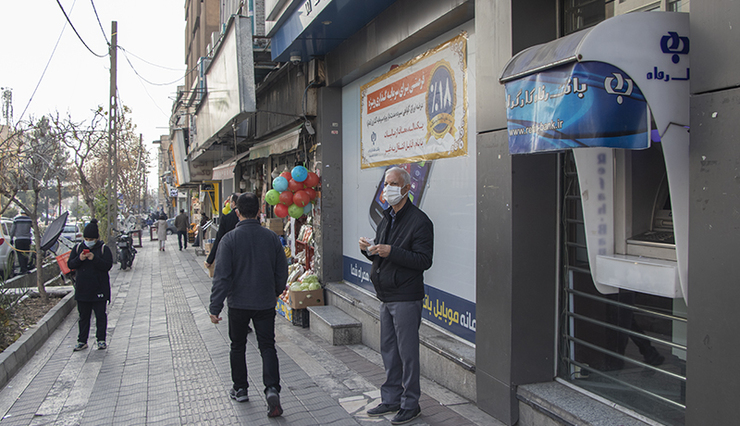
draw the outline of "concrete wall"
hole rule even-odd
[[[740,315],[738,308],[740,265],[737,260],[740,249],[740,205],[739,188],[740,146],[737,142],[740,137],[740,75],[737,71],[740,60],[740,51],[736,47],[740,3],[729,0],[716,0],[709,2],[691,2],[691,128],[690,161],[689,287],[686,424],[735,424],[740,416],[740,406],[735,402],[740,392],[738,358],[740,343],[737,332]]]

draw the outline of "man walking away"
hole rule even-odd
[[[181,209],[179,215],[175,219],[174,224],[177,230],[178,238],[178,242],[179,250],[182,251],[183,247],[183,236],[184,238],[184,248],[187,249],[189,220],[187,215],[185,213],[184,209]]]
[[[33,269],[33,265],[29,269],[28,260],[28,252],[30,251],[32,235],[31,237],[32,222],[25,211],[14,218],[10,233],[11,244],[13,244],[18,253],[18,257],[20,268],[20,274],[25,274],[30,273],[30,269]]]
[[[236,213],[239,220],[234,230],[224,235],[221,241],[216,260],[209,310],[211,322],[217,324],[223,319],[219,316],[224,304],[224,300],[228,298],[228,322],[230,343],[230,362],[233,385],[229,392],[230,397],[239,402],[249,401],[246,358],[247,324],[252,320],[262,360],[262,374],[265,393],[268,405],[268,417],[279,417],[283,412],[280,402],[279,366],[275,344],[275,307],[277,299],[284,289],[288,275],[287,262],[280,240],[275,233],[261,226],[257,217],[259,210],[259,200],[254,193],[245,193],[238,198]]]
[[[360,237],[359,244],[362,253],[372,262],[371,279],[380,302],[381,352],[387,379],[381,387],[381,404],[367,411],[369,416],[378,416],[398,412],[391,421],[394,426],[410,422],[422,413],[419,405],[420,393],[419,327],[421,323],[422,301],[424,297],[423,272],[432,266],[433,250],[433,224],[426,214],[410,202],[408,196],[411,186],[410,174],[402,168],[394,167],[386,172],[383,192],[383,196],[390,205],[377,228],[374,244],[364,237]]]

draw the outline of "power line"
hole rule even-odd
[[[119,45],[118,48],[128,54],[150,65],[163,69],[175,71],[181,71],[181,69],[179,68],[173,68],[167,67],[150,62],[139,56],[127,50]]]
[[[99,17],[93,0],[91,0],[91,4],[98,23],[105,40],[106,40],[106,44],[110,45],[110,42],[109,42],[106,34]]]
[[[94,55],[100,58],[103,58],[108,56],[108,54],[101,55],[96,53],[87,45],[78,32],[72,23],[64,9],[59,0],[56,0],[57,3],[64,15],[67,21],[72,28],[75,33],[84,46]],[[106,42],[107,44],[107,39]]]
[[[127,62],[136,75],[142,80],[151,85],[158,86],[166,86],[174,84],[184,79],[185,76],[180,77],[173,81],[165,83],[155,83],[148,80],[141,75],[136,69],[131,62],[125,50],[121,49]]]

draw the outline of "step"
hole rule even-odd
[[[311,331],[336,346],[362,343],[362,323],[335,306],[313,306],[307,308],[310,316],[309,321]]]

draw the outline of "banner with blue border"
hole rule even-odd
[[[425,284],[425,294],[422,317],[436,325],[471,343],[475,343],[476,329],[476,304]],[[371,292],[376,293],[370,279],[371,264],[367,262],[345,256],[343,256],[343,281],[357,285]]]

